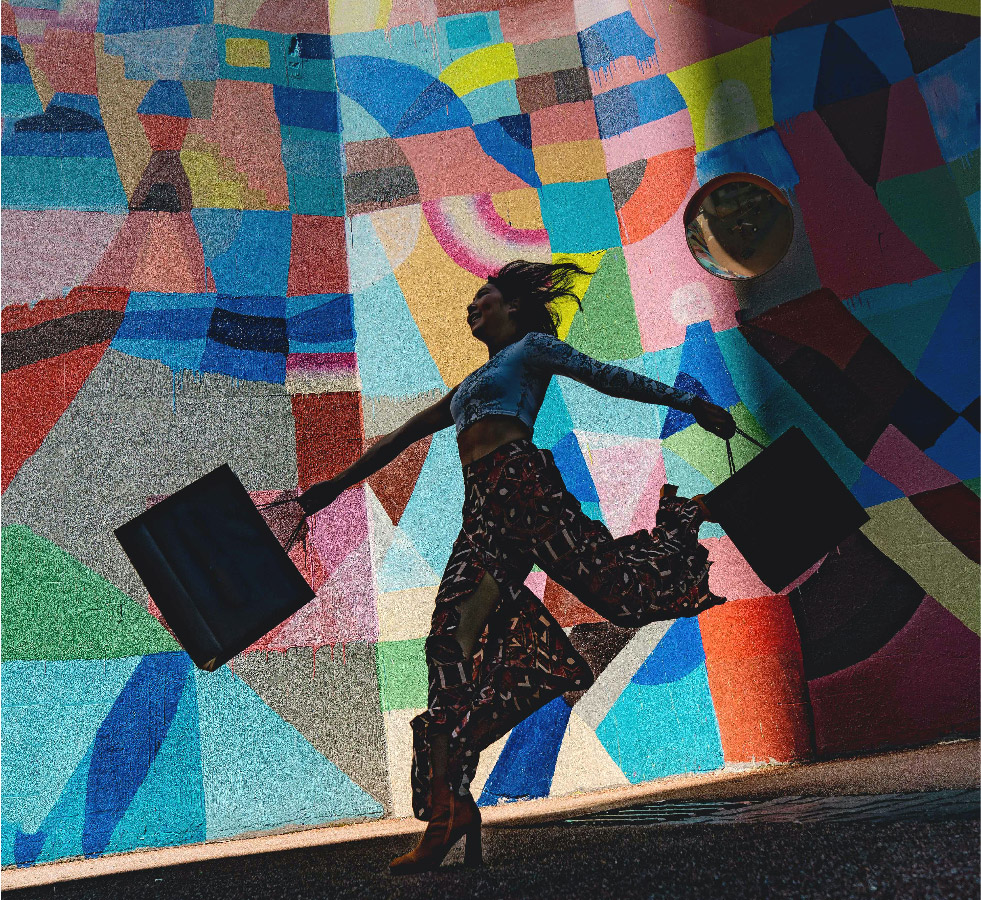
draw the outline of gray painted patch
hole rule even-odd
[[[227,461],[248,490],[297,488],[295,429],[289,397],[282,385],[240,381],[221,375],[188,376],[175,392],[171,370],[160,363],[131,357],[109,348],[66,412],[49,433],[39,450],[26,461],[3,496],[3,524],[21,523],[56,544],[145,606],[147,592],[116,540],[112,530],[144,511],[149,496],[170,494]]]
[[[375,645],[360,642],[317,649],[316,657],[310,648],[301,648],[280,652],[245,654],[234,659],[234,672],[248,684],[268,706],[299,731],[310,744],[386,808],[386,815],[391,814],[391,793],[388,776],[384,726],[377,678]]]
[[[388,434],[405,423],[412,416],[437,402],[445,395],[446,391],[435,389],[411,398],[373,397],[363,396],[364,431],[366,439]]]
[[[519,77],[523,77],[582,67],[582,60],[578,37],[573,35],[563,37],[543,40],[530,44],[514,46]]]
[[[640,159],[609,172],[608,177],[616,210],[621,209],[634,193],[642,182],[647,166],[647,159]]]

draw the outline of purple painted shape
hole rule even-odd
[[[930,596],[926,596],[908,623],[884,647],[861,662],[833,674],[810,681],[808,685],[813,712],[816,748],[819,755],[834,756],[861,751],[910,746],[956,735],[976,736],[979,729],[979,643],[974,633]]]
[[[948,486],[959,481],[958,477],[937,464],[893,425],[889,424],[873,447],[866,461],[868,467],[895,485],[908,497],[926,491]]]

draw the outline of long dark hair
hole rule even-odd
[[[499,290],[505,299],[517,299],[520,305],[515,315],[517,328],[526,332],[536,331],[556,336],[559,316],[551,305],[561,297],[572,297],[581,309],[582,303],[572,290],[575,276],[592,274],[574,262],[544,263],[515,260],[504,266],[487,280]]]

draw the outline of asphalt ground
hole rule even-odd
[[[407,834],[281,852],[197,862],[22,889],[11,895],[18,900],[34,898],[181,898],[207,900],[239,898],[374,898],[451,900],[458,897],[542,900],[662,898],[703,900],[749,898],[977,898],[979,894],[979,792],[961,789],[870,795],[753,797],[693,800],[666,800],[541,823],[484,826],[484,868],[463,869],[456,850],[441,870],[432,874],[392,877],[387,872],[388,861],[413,846],[419,835]]]

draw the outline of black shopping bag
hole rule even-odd
[[[737,472],[728,440],[727,447],[731,477],[704,496],[704,502],[737,548],[764,583],[775,592],[779,592],[869,520],[867,513],[800,429],[793,427],[765,448]],[[740,434],[759,446],[749,435],[737,429]]]
[[[272,629],[313,598],[314,593],[273,534],[246,491],[228,465],[223,465],[158,503],[114,532],[175,636],[198,667],[212,672]]]

